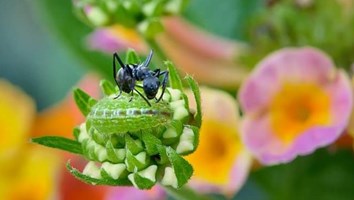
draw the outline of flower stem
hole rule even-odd
[[[177,189],[170,187],[166,187],[164,186],[165,191],[171,196],[175,199],[182,200],[189,200],[193,199],[204,200],[210,200],[210,198],[206,196],[202,195],[198,193],[192,189],[186,186],[181,187],[183,188]]]

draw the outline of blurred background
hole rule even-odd
[[[64,169],[65,162],[69,157],[79,164],[83,161],[68,154],[61,154],[43,147],[34,147],[28,143],[30,136],[57,134],[71,137],[71,132],[63,133],[82,121],[82,116],[76,116],[68,123],[67,116],[58,111],[65,109],[74,109],[70,97],[72,88],[79,86],[88,88],[92,95],[100,96],[94,87],[98,84],[97,80],[103,77],[111,78],[111,58],[110,54],[88,48],[87,39],[94,29],[80,21],[74,14],[72,2],[68,0],[62,1],[40,0],[35,1],[13,0],[0,0],[0,79],[17,87],[7,85],[1,86],[0,97],[6,99],[6,94],[14,92],[9,101],[15,112],[21,112],[22,105],[28,104],[24,109],[32,110],[31,125],[26,124],[28,131],[10,145],[21,145],[19,152],[10,155],[18,156],[15,162],[12,157],[1,157],[0,164],[7,167],[0,167],[0,195],[0,199],[108,199],[107,194],[114,193],[115,188],[86,186],[70,177]],[[253,164],[247,181],[233,198],[243,200],[284,199],[354,199],[354,160],[351,138],[347,135],[344,139],[328,148],[319,149],[315,153],[298,158],[291,163],[261,168],[259,164]],[[269,46],[266,40],[260,40],[259,34],[267,35],[268,26],[259,26],[252,28],[263,21],[256,19],[270,14],[265,11],[278,1],[252,0],[226,0],[222,1],[210,0],[191,0],[181,15],[191,23],[216,37],[236,41],[241,44],[259,42],[267,46],[256,51],[252,48],[247,55],[242,55],[239,61],[243,63],[242,73],[250,71],[258,61],[268,53],[282,46],[312,44],[330,53],[333,48],[332,44],[338,42],[345,44],[337,48],[346,53],[337,51],[332,54],[339,67],[348,70],[353,59],[353,20],[344,23],[345,34],[341,38],[335,37],[336,41],[330,41],[337,33],[327,35],[329,43],[323,43],[307,38],[297,39],[298,30],[306,32],[306,27],[301,27],[301,22],[294,22],[296,30],[290,33],[287,42],[274,41],[274,46]],[[330,17],[332,21],[325,21],[332,30],[338,28],[341,18],[332,19],[339,11],[331,7],[331,3],[322,3],[322,14]],[[25,126],[20,119],[15,123],[9,121],[12,115],[8,115],[6,104],[1,101],[4,105],[0,105],[0,126]],[[19,158],[34,157],[26,154],[30,151],[46,152],[50,154],[35,159],[33,165],[27,160],[29,170],[18,169],[22,162]],[[32,182],[18,171],[42,178],[51,184],[52,188],[36,187],[37,181]],[[9,129],[0,128],[0,135],[4,143],[11,140],[18,131],[8,134]],[[305,18],[305,14],[300,12],[298,17],[292,12],[291,20],[302,17],[304,26],[312,23]],[[238,87],[225,86],[224,90],[235,97]],[[216,88],[223,88],[218,84],[204,84]],[[42,176],[38,175],[52,170],[51,175]],[[14,190],[10,196],[6,196],[8,190]],[[69,125],[61,130],[59,124]],[[40,161],[47,159],[48,163],[42,165]],[[283,17],[279,10],[278,15],[273,17]],[[82,184],[72,189],[67,187]],[[29,186],[21,183],[28,181]],[[31,190],[43,190],[35,193]],[[83,187],[87,193],[80,191]],[[53,156],[59,159],[51,160]],[[224,199],[217,195],[215,198]]]

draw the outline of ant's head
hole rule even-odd
[[[143,88],[147,98],[150,99],[156,98],[155,97],[156,95],[160,86],[160,82],[158,78],[154,76],[152,76],[144,79],[143,84]]]

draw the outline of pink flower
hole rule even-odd
[[[167,199],[167,195],[164,191],[160,186],[156,185],[152,189],[148,190],[140,190],[134,187],[119,187],[111,188],[111,189],[106,198],[106,200],[129,200],[133,199],[150,200],[160,200]]]
[[[110,53],[117,51],[122,51],[127,49],[132,48],[139,52],[147,52],[147,48],[142,39],[137,32],[132,29],[127,28],[117,24],[109,27],[103,28],[98,29],[90,35],[88,39],[88,43],[91,49],[99,50]]]
[[[337,70],[328,56],[316,49],[308,47],[304,48],[286,48],[272,54],[262,61],[241,87],[239,97],[244,113],[241,130],[245,144],[263,164],[274,164],[292,161],[297,155],[306,155],[318,148],[332,143],[340,136],[347,124],[351,112],[353,100],[351,85],[347,75],[342,70]]]

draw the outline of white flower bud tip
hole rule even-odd
[[[94,162],[90,161],[85,167],[83,171],[83,174],[93,178],[100,179],[101,177],[100,173],[100,169],[98,168]]]
[[[166,166],[164,175],[161,181],[161,184],[167,186],[171,186],[175,188],[179,187],[178,186],[178,181],[173,168],[169,167],[167,167]]]

